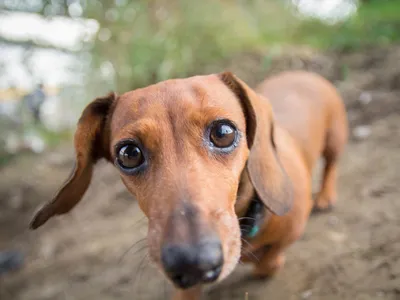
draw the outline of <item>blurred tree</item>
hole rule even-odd
[[[287,17],[289,13],[282,5],[281,1],[263,1],[259,0],[249,1],[176,0],[172,1],[160,0],[144,1],[146,0],[128,1],[91,1],[86,8],[86,16],[96,19],[101,26],[93,48],[94,62],[100,63],[106,58],[114,68],[118,90],[126,90],[142,86],[172,77],[180,77],[202,72],[208,66],[237,52],[265,46],[267,40],[275,42],[285,40],[290,32],[290,26],[294,20]]]
[[[394,41],[399,39],[398,20],[399,0],[361,0],[359,15],[339,24],[325,24],[319,20],[303,20],[293,17],[292,11],[286,8],[292,1],[284,0],[227,0],[223,1],[203,0],[137,0],[133,1],[123,0],[37,0],[33,1],[25,0],[8,1],[4,0],[0,3],[0,13],[4,14],[14,11],[22,11],[39,14],[46,18],[63,16],[79,20],[80,17],[95,19],[100,26],[95,40],[84,45],[90,50],[92,66],[92,77],[103,77],[114,84],[119,92],[142,86],[172,77],[180,77],[205,72],[207,67],[240,51],[261,51],[275,44],[306,43],[313,46],[333,48],[351,48],[373,43],[377,40],[382,41]],[[14,43],[28,48],[33,47],[52,48],[62,51],[74,51],[35,40],[14,41],[0,35],[0,43]]]

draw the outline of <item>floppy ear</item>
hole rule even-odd
[[[293,190],[291,182],[279,160],[278,153],[274,139],[274,128],[272,108],[269,102],[264,98],[255,92],[242,81],[228,71],[219,75],[220,78],[237,97],[240,101],[246,120],[246,132],[247,142],[250,152],[247,164],[247,171],[251,181],[258,196],[268,209],[276,215],[284,215],[291,209],[293,201]]]
[[[112,112],[113,104],[116,100],[116,94],[111,93],[104,97],[96,99],[85,108],[81,116],[75,133],[74,140],[76,155],[76,160],[74,168],[68,179],[57,193],[54,198],[43,206],[35,215],[30,225],[30,229],[35,229],[41,226],[51,217],[69,212],[81,199],[86,191],[91,181],[93,166],[101,157],[110,160],[109,147],[109,134],[108,117]]]

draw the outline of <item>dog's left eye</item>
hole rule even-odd
[[[231,146],[235,143],[236,139],[237,131],[234,125],[228,121],[226,120],[216,121],[211,127],[210,134],[210,140],[213,144],[215,147],[222,148],[227,148]]]
[[[133,169],[138,167],[144,163],[144,157],[141,149],[137,145],[133,144],[127,144],[120,147],[119,148],[117,152],[117,162],[122,168],[129,169]]]

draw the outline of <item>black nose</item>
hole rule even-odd
[[[166,245],[162,247],[161,259],[166,272],[175,285],[183,289],[188,288],[196,284],[201,283],[213,282],[217,279],[221,272],[223,264],[223,257],[222,248],[220,242],[212,241],[193,245],[182,244]]]

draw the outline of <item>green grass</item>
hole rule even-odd
[[[110,30],[112,34],[108,42],[96,41],[94,51],[97,64],[105,59],[110,60],[116,71],[117,90],[128,90],[173,77],[182,77],[197,73],[201,73],[206,67],[242,51],[246,51],[258,49],[278,43],[282,43],[287,39],[291,29],[289,14],[278,1],[271,0],[267,1],[256,0],[250,1],[179,0],[171,1],[149,1],[139,0],[128,2],[122,6],[110,5],[109,9],[120,17],[111,21],[105,17],[96,8],[89,9],[89,15],[97,19],[105,30]]]
[[[369,46],[383,46],[394,43],[400,42],[400,1],[394,0],[372,0],[361,6],[356,15],[342,23],[330,26],[317,20],[307,20],[298,28],[293,38],[294,41],[304,43],[318,48],[338,50],[355,50]]]
[[[361,6],[357,15],[346,21],[332,26],[310,19],[303,21],[296,18],[282,5],[283,1],[271,0],[227,0],[223,1],[205,0],[201,1],[193,0],[138,0],[124,2],[120,7],[113,1],[104,1],[102,6],[93,5],[99,1],[88,2],[87,16],[97,19],[104,30],[112,32],[109,41],[96,41],[93,51],[95,66],[106,60],[110,61],[116,72],[116,91],[124,91],[145,86],[165,79],[203,73],[209,66],[242,52],[265,52],[275,45],[300,44],[323,49],[356,49],[370,45],[384,45],[400,41],[400,0],[375,0]],[[271,60],[267,56],[261,67],[267,70]]]

